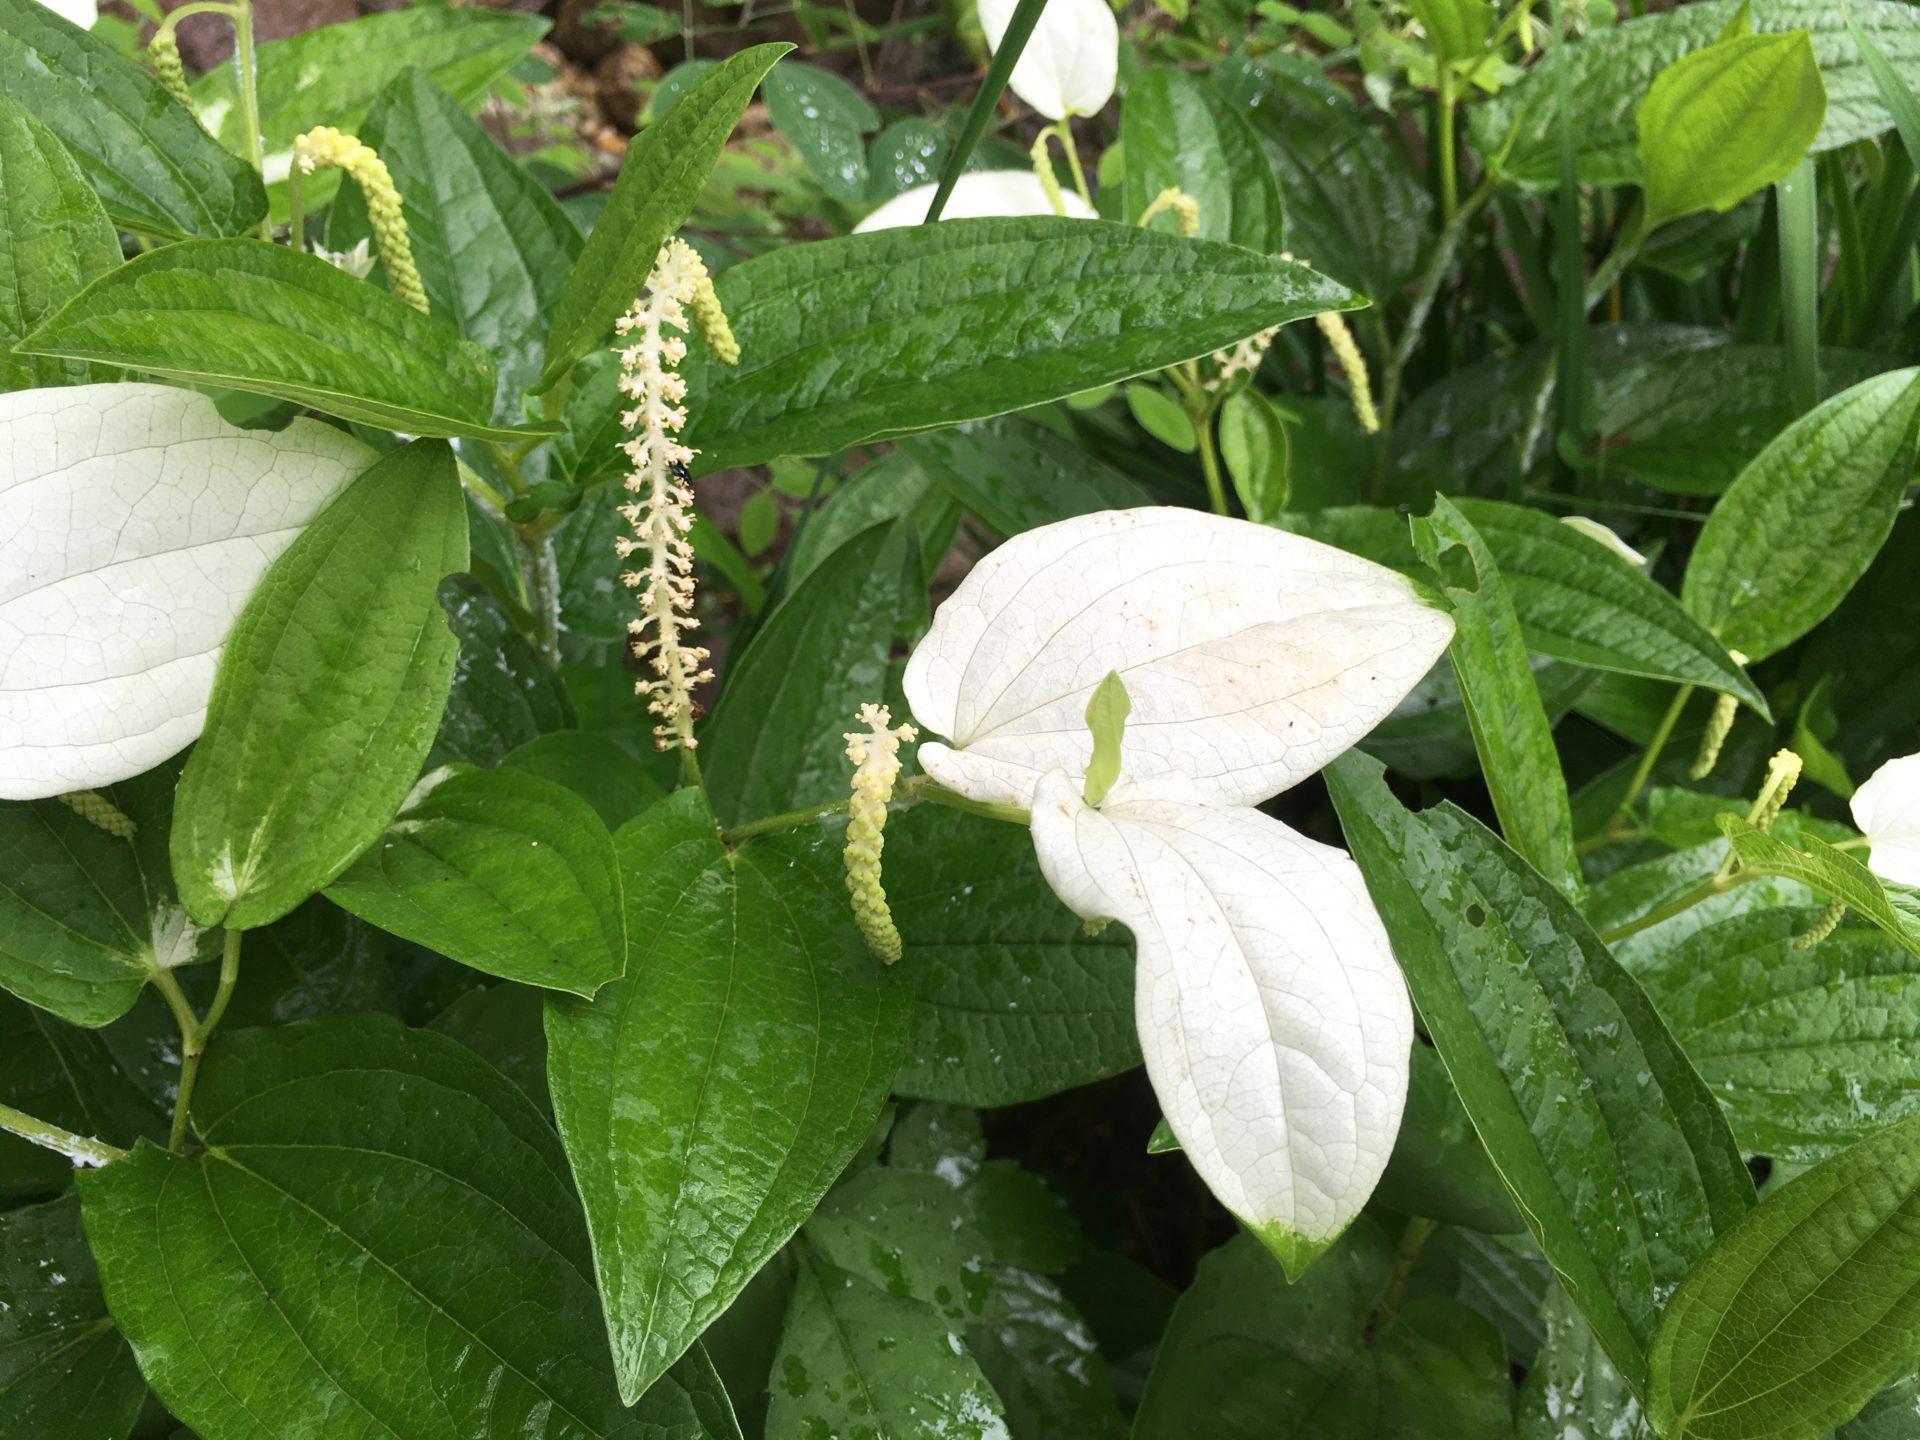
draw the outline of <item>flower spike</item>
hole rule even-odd
[[[1178,186],[1169,186],[1161,191],[1142,212],[1137,222],[1139,227],[1144,228],[1161,213],[1171,211],[1175,217],[1178,231],[1181,235],[1191,237],[1198,234],[1200,226],[1200,209],[1196,199]]]
[[[887,810],[901,766],[898,754],[901,743],[914,741],[918,732],[910,723],[893,727],[887,705],[865,704],[857,717],[867,730],[846,733],[847,755],[855,764],[847,839],[844,855],[855,920],[874,955],[890,965],[903,956],[902,940],[892,919],[882,883],[881,859]]]
[[[1704,779],[1716,766],[1723,747],[1732,730],[1737,715],[1738,701],[1731,695],[1721,694],[1717,698],[1701,740],[1696,758],[1689,770],[1689,778],[1696,780]],[[1745,666],[1748,662],[1747,657],[1738,650],[1729,650],[1729,655],[1738,665]]]
[[[124,840],[132,840],[138,832],[136,823],[104,796],[91,789],[64,793],[58,796],[60,802],[95,827]]]
[[[430,308],[412,253],[402,200],[386,165],[377,152],[353,136],[329,126],[320,126],[296,138],[293,145],[294,167],[304,176],[329,166],[344,171],[358,183],[364,195],[376,245],[395,296],[424,313]]]
[[[170,94],[197,117],[198,111],[186,74],[177,38],[172,29],[163,27],[154,36],[148,47],[148,54],[152,72]]]

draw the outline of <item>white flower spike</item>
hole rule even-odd
[[[1854,794],[1850,808],[1856,824],[1871,844],[1869,867],[1881,878],[1901,885],[1920,886],[1920,754],[1896,758],[1881,766]]]
[[[934,780],[974,800],[1027,807],[1039,865],[1061,900],[1089,923],[1120,919],[1137,939],[1136,1020],[1148,1071],[1171,1128],[1207,1185],[1297,1277],[1358,1215],[1386,1165],[1404,1106],[1412,1035],[1411,1008],[1381,922],[1354,863],[1250,807],[1330,762],[1385,717],[1447,647],[1453,626],[1394,572],[1298,536],[1188,510],[1147,509],[1086,515],[1019,536],[987,557],[944,605],[908,664],[904,687],[918,721],[951,741],[922,744],[917,757]],[[1089,696],[1117,679],[1131,708],[1120,736],[1120,781],[1088,804],[1085,773],[1094,753]]]
[[[941,220],[1043,215],[1051,216],[1057,213],[1039,178],[1030,170],[975,171],[961,176],[942,211]],[[923,224],[938,186],[929,184],[908,190],[881,205],[855,227],[855,234]],[[1075,193],[1064,190],[1061,199],[1067,218],[1096,219],[1098,214]]]
[[[904,689],[917,722],[947,742],[921,745],[920,764],[939,783],[977,800],[1027,807],[1038,778],[1056,769],[1080,777],[1092,750],[1083,713],[1094,687],[1116,670],[1132,701],[1123,774],[1135,782],[1184,773],[1216,804],[1255,804],[1290,787],[1341,754],[1386,717],[1447,647],[1452,620],[1421,602],[1406,579],[1382,566],[1287,532],[1172,506],[1085,515],[1022,534],[985,557],[942,608],[905,668]]]
[[[1093,115],[1102,109],[1112,97],[1117,79],[1119,40],[1117,22],[1106,0],[1048,0],[1009,80],[1009,88],[1036,111],[1055,122],[1072,115]],[[1012,20],[1018,0],[979,0],[978,10],[983,32],[990,48],[997,52]]]

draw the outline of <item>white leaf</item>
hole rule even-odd
[[[1009,88],[1040,114],[1057,121],[1069,115],[1093,115],[1102,109],[1113,96],[1117,77],[1119,39],[1116,19],[1106,0],[1048,0],[1009,80]],[[997,52],[1013,17],[1018,0],[979,0],[978,13],[989,47]]]
[[[1920,886],[1920,755],[1910,755],[1886,762],[1854,793],[1850,808],[1856,824],[1872,845],[1868,865],[1881,878],[1901,885]]]
[[[944,220],[1056,214],[1039,180],[1030,169],[969,172],[958,179],[940,216]],[[930,184],[908,190],[881,205],[855,227],[855,234],[923,224],[938,186]],[[1067,218],[1096,219],[1098,214],[1070,189],[1061,192]]]
[[[280,432],[241,429],[221,420],[210,398],[191,391],[148,384],[106,384],[0,394],[0,432],[8,440],[0,471],[0,507],[9,519],[0,536],[0,799],[30,799],[110,784],[144,772],[197,738],[222,643],[265,570],[314,515],[377,456],[354,438],[313,420],[297,420]]]
[[[1122,777],[1139,781],[1177,772],[1193,779],[1208,800],[1256,804],[1307,777],[1354,744],[1390,713],[1443,652],[1452,634],[1451,618],[1421,603],[1407,580],[1382,566],[1291,533],[1172,506],[1090,514],[1024,533],[988,555],[944,604],[905,669],[905,691],[917,721],[949,742],[922,744],[919,762],[939,783],[977,800],[1025,807],[1040,775],[1058,769],[1080,777],[1092,753],[1084,708],[1107,672],[1117,670],[1133,702],[1123,747]]]
[[[41,0],[44,5],[62,18],[84,30],[90,30],[98,18],[96,0]]]
[[[1391,1154],[1405,1102],[1413,1028],[1407,989],[1357,867],[1343,852],[1307,839],[1255,809],[1210,806],[1175,776],[1144,786],[1121,782],[1098,810],[1084,805],[1076,780],[1056,771],[1041,780],[1030,822],[1041,869],[1061,900],[1083,918],[1114,918],[1132,929],[1137,945],[1136,1020],[1149,1075],[1170,1127],[1215,1197],[1259,1235],[1294,1278],[1336,1239],[1370,1196]]]

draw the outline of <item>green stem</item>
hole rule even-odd
[[[1422,1249],[1438,1228],[1437,1221],[1417,1216],[1410,1219],[1396,1247],[1390,1280],[1368,1324],[1366,1333],[1375,1340],[1392,1325],[1403,1300],[1408,1279]]]
[[[909,780],[905,787],[907,796],[916,801],[924,800],[988,818],[1028,827],[1031,821],[1030,811],[1021,808],[989,802],[975,801],[943,787],[929,777],[922,775]]]
[[[1732,889],[1750,879],[1758,878],[1757,872],[1736,872],[1729,874],[1715,874],[1679,896],[1632,921],[1602,933],[1599,937],[1603,943],[1609,944],[1650,928],[1684,912],[1703,901]]]
[[[228,17],[230,21],[237,19],[237,6],[227,0],[198,0],[168,12],[157,28],[155,40],[174,34],[180,21],[198,14],[217,14]]]
[[[1642,202],[1636,199],[1613,245],[1594,272],[1583,294],[1583,315],[1595,307],[1639,254],[1647,237],[1646,213]]]
[[[1646,784],[1679,719],[1695,688],[1690,685],[1682,685],[1677,691],[1641,758],[1616,813],[1616,817],[1630,808]]]
[[[1212,511],[1226,517],[1230,512],[1220,460],[1212,428],[1215,401],[1199,380],[1197,362],[1188,362],[1165,372],[1182,396],[1194,430]]]
[[[0,1129],[39,1146],[59,1153],[77,1165],[100,1166],[125,1157],[128,1152],[95,1139],[82,1136],[36,1118],[5,1104],[0,1104]]]
[[[200,1066],[208,1044],[228,1007],[238,976],[243,931],[230,929],[224,932],[223,955],[215,996],[205,1016],[195,1021],[191,1019],[191,1012],[169,972],[159,972],[155,979],[181,1024],[183,1047],[180,1077],[175,1101],[168,1148],[176,1153],[184,1153],[191,1101]]]
[[[691,746],[683,743],[679,749],[682,784],[688,787],[704,790],[704,782],[700,766],[694,750]]]
[[[849,811],[850,798],[781,813],[722,830],[722,841],[731,847],[755,836],[804,826]]]
[[[290,167],[288,178],[289,247],[297,252],[305,252],[303,174],[300,164],[296,163]]]
[[[555,669],[562,663],[558,640],[560,624],[560,586],[556,559],[550,532],[537,524],[515,527],[526,571],[527,602],[534,626],[534,641],[541,654]]]
[[[1080,198],[1092,209],[1093,200],[1071,131],[1069,119],[1064,118],[1050,128],[1056,135],[1067,160],[1071,176]]]
[[[462,484],[495,514],[503,517],[507,498],[463,461],[458,461],[458,471]]]
[[[1436,141],[1439,162],[1443,221],[1450,223],[1458,209],[1458,189],[1455,132],[1455,88],[1456,80],[1449,62],[1440,62],[1437,66],[1437,106]]]
[[[257,91],[257,66],[254,37],[252,0],[234,0],[232,8],[239,99],[242,111],[247,160],[259,171],[264,171],[264,152]],[[260,222],[260,235],[263,240],[272,241],[271,219],[264,215]]]

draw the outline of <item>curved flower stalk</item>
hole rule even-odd
[[[633,465],[624,487],[637,498],[619,507],[633,533],[614,542],[622,561],[642,553],[645,565],[626,570],[620,578],[637,592],[641,615],[628,624],[634,655],[650,667],[654,677],[636,680],[636,689],[659,719],[653,731],[658,749],[695,749],[693,689],[713,678],[705,663],[711,652],[685,638],[699,626],[694,614],[694,552],[688,537],[695,519],[688,467],[696,453],[675,438],[685,422],[685,381],[676,371],[687,352],[683,334],[698,323],[712,352],[725,363],[736,363],[740,353],[703,262],[686,242],[675,239],[662,248],[643,292],[615,326],[622,337],[620,392],[635,403],[621,418],[630,436],[622,445]]]
[[[1008,80],[1009,88],[1039,113],[1056,122],[1073,115],[1094,115],[1112,98],[1117,80],[1119,39],[1117,22],[1106,0],[1049,0]],[[1017,7],[1017,0],[981,0],[977,11],[989,49],[998,51]]]
[[[1136,1019],[1148,1071],[1174,1133],[1207,1184],[1297,1276],[1357,1215],[1385,1166],[1404,1106],[1412,1031],[1410,1006],[1383,929],[1353,862],[1251,808],[1320,769],[1382,720],[1445,651],[1453,626],[1394,572],[1310,540],[1239,521],[1177,509],[1141,509],[1084,516],[1021,535],[988,556],[944,605],[906,667],[905,686],[916,720],[945,739],[921,744],[917,758],[933,779],[973,801],[1027,807],[1040,866],[1059,897],[1086,921],[1123,920],[1137,941]],[[1113,672],[1132,703],[1121,745],[1121,780],[1092,806],[1082,790],[1095,745],[1085,720],[1089,699]]]
[[[901,767],[899,745],[915,740],[918,731],[910,724],[892,727],[889,706],[864,704],[857,719],[869,729],[845,734],[848,758],[855,764],[844,858],[855,920],[874,955],[889,964],[897,962],[903,954],[902,940],[892,918],[882,883],[882,855],[887,811]]]
[[[1868,867],[1882,879],[1909,886],[1920,885],[1920,753],[1888,761],[1857,789],[1849,805],[1856,824],[1871,845]]]
[[[1181,235],[1191,237],[1199,234],[1201,215],[1197,200],[1179,186],[1170,186],[1163,189],[1142,212],[1136,223],[1141,228],[1147,227],[1159,214],[1170,212],[1175,216],[1177,229]],[[1277,334],[1278,327],[1273,327],[1271,331],[1261,333],[1270,335]]]
[[[319,126],[294,139],[292,173],[303,177],[326,167],[338,168],[354,178],[365,196],[374,241],[395,296],[424,313],[430,308],[412,253],[402,200],[386,165],[377,152],[353,136],[329,126]]]
[[[942,212],[941,220],[1063,214],[1069,218],[1096,219],[1098,214],[1077,193],[1062,191],[1057,210],[1043,182],[1035,172],[1029,170],[975,171],[960,177]],[[854,234],[913,226],[924,222],[938,185],[929,184],[908,190],[881,205],[855,227]]]

